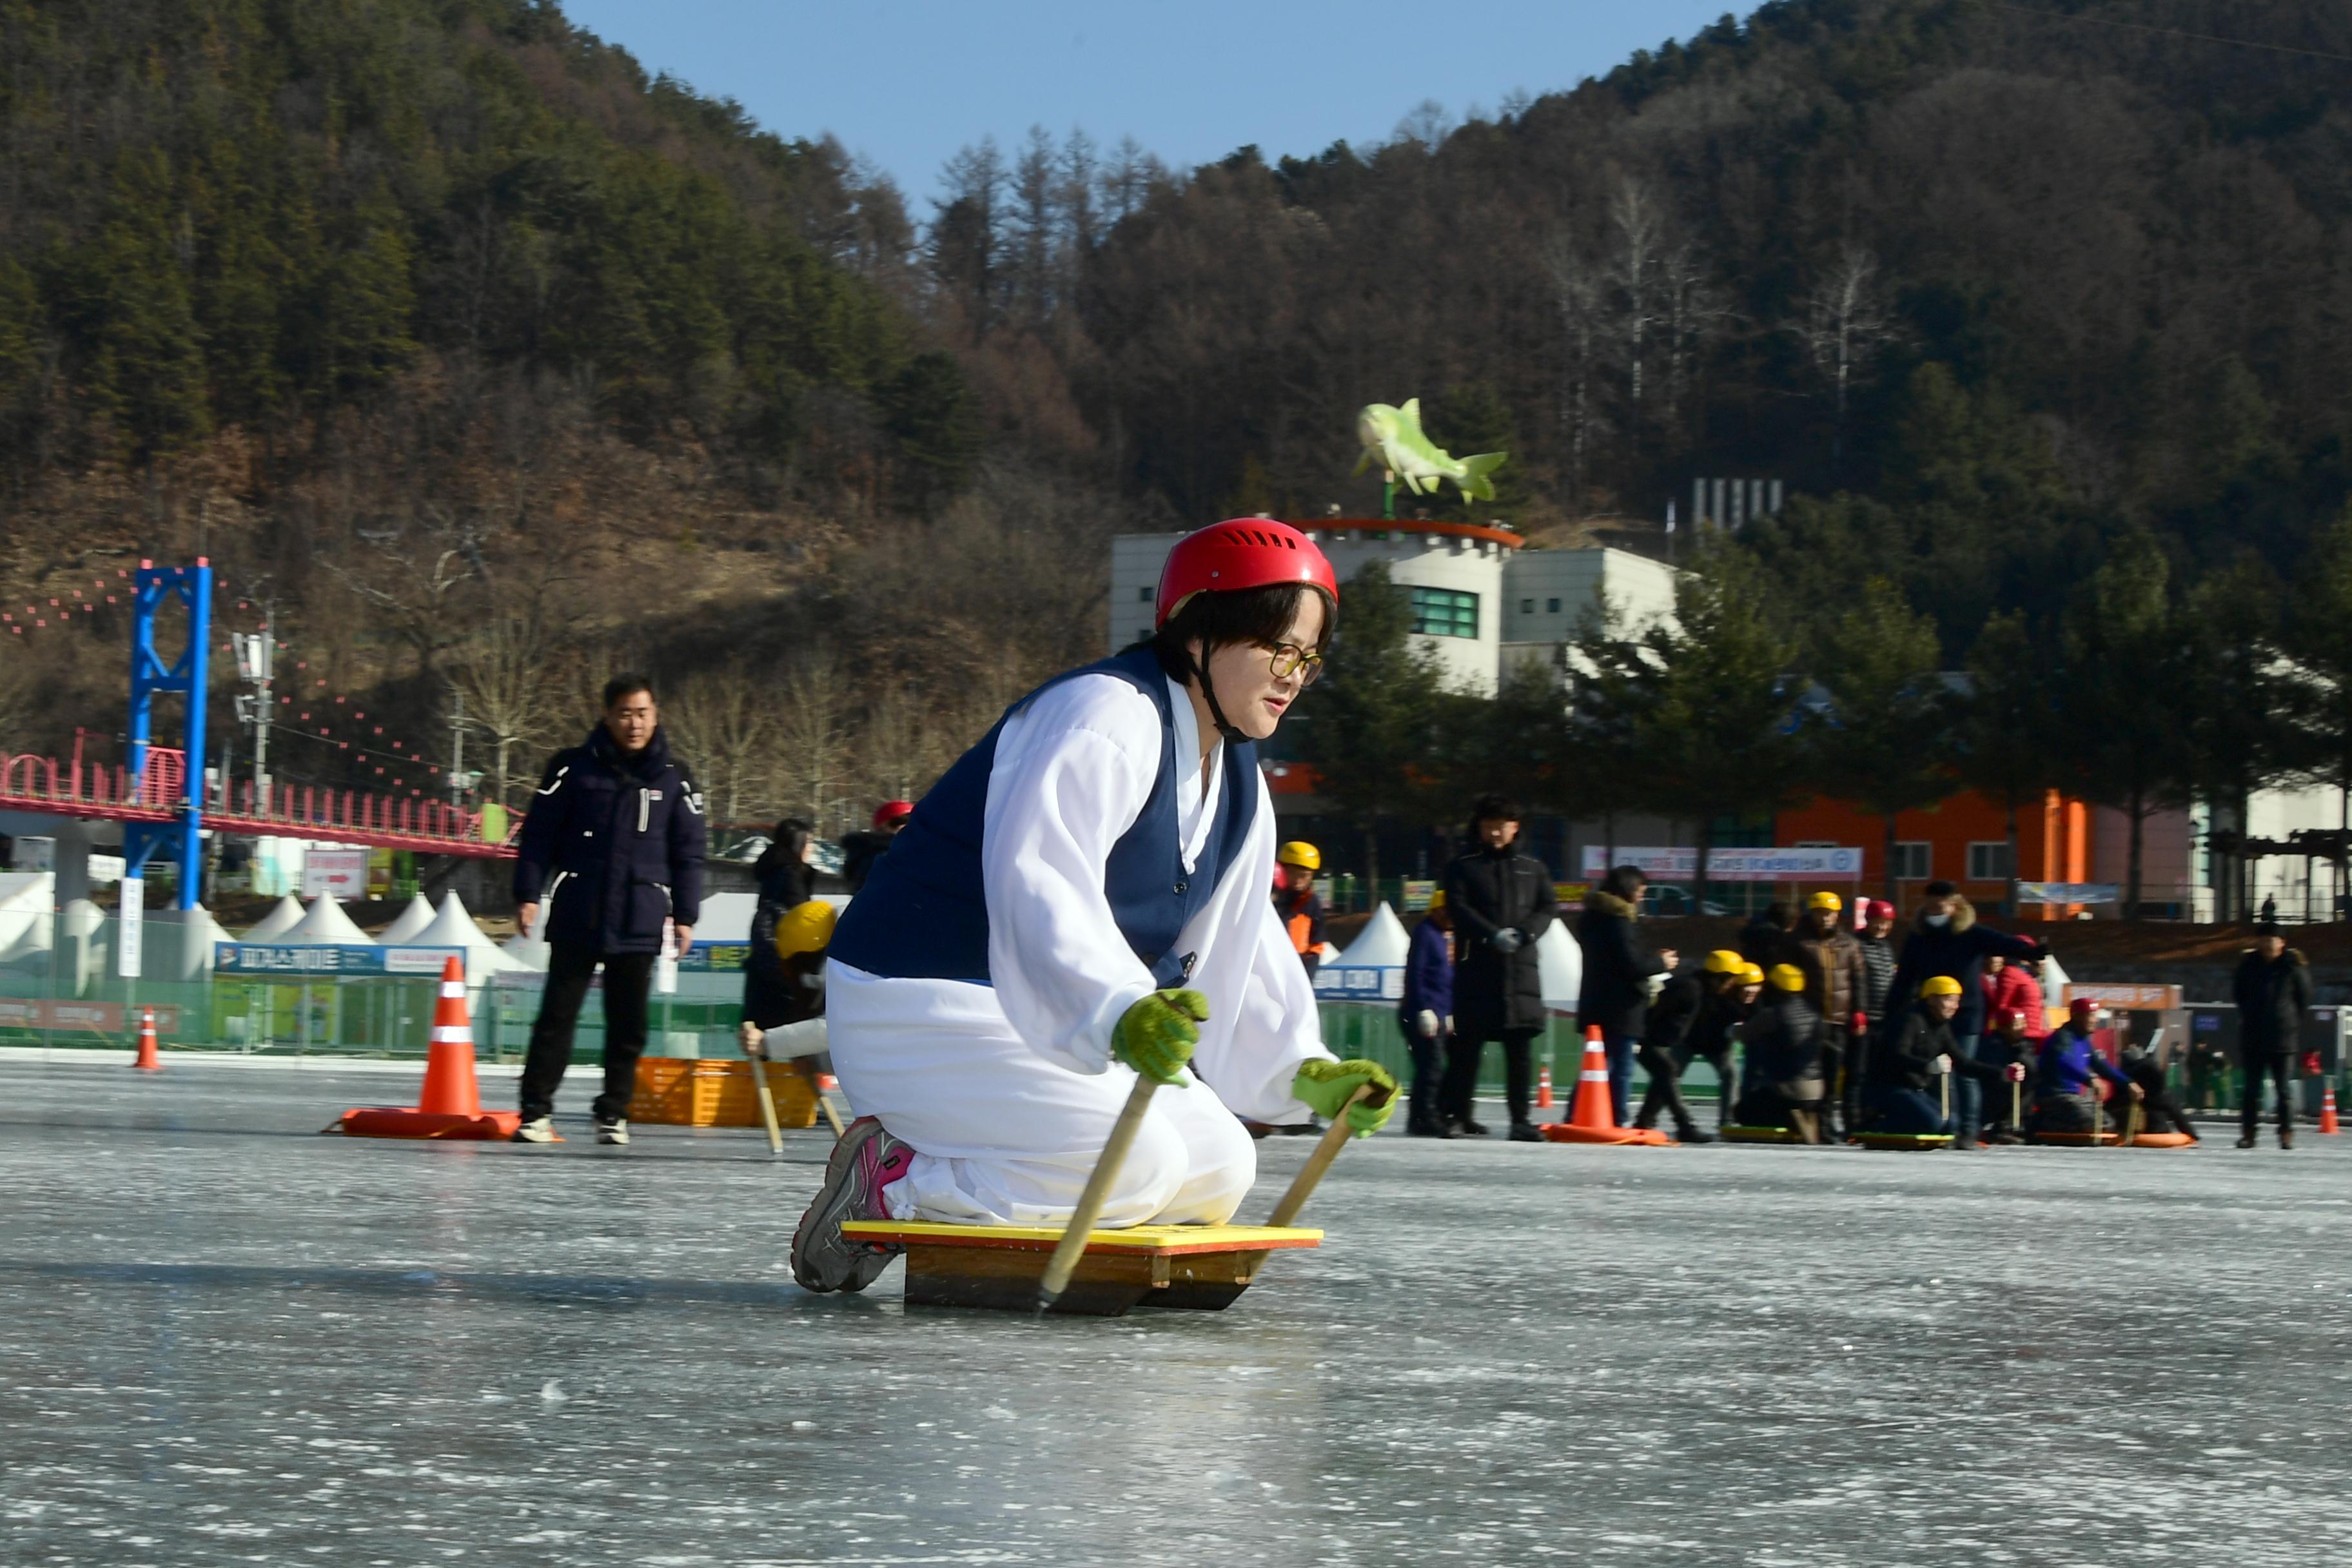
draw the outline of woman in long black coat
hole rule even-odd
[[[1634,1051],[1645,1030],[1652,977],[1665,973],[1668,966],[1638,935],[1634,926],[1647,878],[1631,865],[1611,868],[1599,887],[1589,893],[1575,932],[1582,960],[1579,1023],[1601,1027],[1615,1119],[1621,1126],[1626,1123]]]
[[[745,972],[743,1020],[764,1030],[812,1016],[804,987],[789,971],[774,947],[775,929],[780,916],[811,899],[814,875],[808,860],[814,840],[813,825],[794,817],[778,822],[771,844],[752,868],[759,881],[759,900],[752,921]]]
[[[1544,863],[1515,847],[1522,812],[1501,795],[1486,795],[1476,802],[1470,827],[1471,851],[1449,863],[1444,877],[1446,906],[1454,922],[1459,950],[1454,982],[1455,1034],[1450,1043],[1441,1104],[1458,1131],[1478,1136],[1486,1131],[1473,1118],[1472,1102],[1483,1052],[1489,1040],[1502,1043],[1507,1072],[1507,1101],[1514,1141],[1536,1141],[1540,1137],[1528,1119],[1532,1088],[1531,1041],[1546,1026],[1537,942],[1558,915],[1553,881]]]

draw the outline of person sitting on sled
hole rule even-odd
[[[1152,638],[1047,683],[1019,701],[932,788],[838,923],[827,969],[829,1037],[839,1080],[861,1115],[835,1146],[821,1187],[793,1237],[793,1277],[811,1291],[862,1290],[888,1263],[889,1250],[844,1237],[843,1223],[865,1218],[1024,1226],[1066,1224],[1139,1072],[1177,1090],[1155,1095],[1097,1222],[1108,1227],[1227,1221],[1255,1181],[1255,1147],[1242,1119],[1278,1124],[1344,1115],[1360,1134],[1383,1125],[1399,1098],[1385,1068],[1326,1051],[1310,981],[1266,896],[1276,858],[1276,823],[1255,752],[1318,676],[1339,605],[1333,569],[1311,539],[1281,522],[1248,518],[1213,525],[1180,541],[1162,569]]]

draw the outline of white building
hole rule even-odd
[[[1531,548],[1517,534],[1481,525],[1443,521],[1327,519],[1294,523],[1326,552],[1342,585],[1370,561],[1385,561],[1392,581],[1411,594],[1416,634],[1455,689],[1492,696],[1502,670],[1525,660],[1557,669],[1556,651],[1598,608],[1604,595],[1616,611],[1636,624],[1672,614],[1675,569],[1640,555],[1604,547],[1556,550]],[[1159,577],[1166,557],[1182,532],[1118,535],[1112,542],[1108,644],[1114,650],[1150,635]]]

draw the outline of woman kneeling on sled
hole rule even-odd
[[[1278,522],[1251,518],[1212,525],[1180,541],[1162,570],[1152,639],[1051,681],[1019,701],[932,788],[838,924],[827,970],[830,1044],[844,1091],[864,1115],[845,1131],[793,1241],[793,1277],[811,1291],[862,1290],[889,1261],[889,1250],[843,1237],[843,1223],[866,1218],[1032,1226],[1066,1224],[1139,1072],[1183,1091],[1156,1095],[1097,1221],[1105,1226],[1226,1222],[1254,1183],[1255,1149],[1241,1118],[1276,1124],[1344,1113],[1360,1133],[1377,1130],[1395,1105],[1394,1079],[1373,1062],[1337,1060],[1323,1047],[1312,987],[1268,900],[1276,828],[1255,751],[1318,675],[1339,604],[1331,564],[1304,533]],[[1370,1081],[1382,1103],[1347,1104]]]

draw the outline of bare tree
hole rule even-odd
[[[1638,429],[1643,419],[1648,392],[1646,372],[1653,346],[1652,339],[1664,313],[1662,267],[1667,248],[1666,224],[1663,207],[1646,185],[1632,176],[1622,178],[1610,201],[1612,247],[1605,273],[1613,294],[1613,337],[1625,373],[1630,429]]]
[[[1571,503],[1581,508],[1585,500],[1591,443],[1597,422],[1593,382],[1603,323],[1603,278],[1566,229],[1555,233],[1543,247],[1543,262],[1559,325],[1558,418],[1567,458],[1562,466]]]
[[[1877,260],[1866,247],[1850,242],[1843,247],[1838,259],[1805,302],[1805,318],[1788,326],[1803,347],[1809,363],[1831,388],[1833,405],[1832,473],[1842,470],[1852,386],[1895,336],[1895,323],[1879,287]]]
[[[781,733],[779,715],[765,679],[740,657],[723,665],[698,669],[677,685],[665,705],[665,722],[673,727],[684,753],[698,773],[719,824],[740,824],[747,811],[759,811],[773,803]]]
[[[493,798],[509,805],[517,805],[511,790],[528,786],[529,777],[515,778],[512,764],[517,748],[540,749],[552,742],[571,705],[554,672],[556,651],[536,608],[519,614],[492,614],[485,617],[478,630],[446,659],[446,672],[464,700],[467,723],[490,744]]]
[[[777,744],[784,803],[823,830],[839,819],[848,758],[847,715],[851,693],[841,663],[828,651],[810,651],[796,658],[775,683]]]

